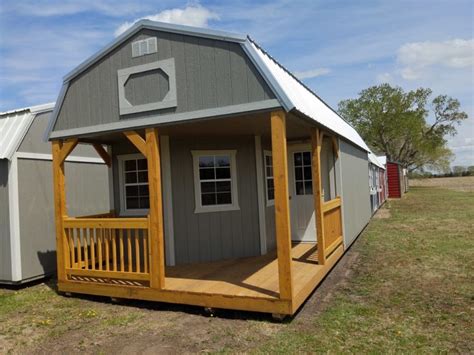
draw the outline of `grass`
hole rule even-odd
[[[111,303],[104,298],[86,297],[62,297],[54,291],[54,281],[18,290],[0,289],[0,353],[58,352],[63,353],[84,351],[92,353],[114,353],[127,346],[127,352],[158,352],[162,345],[167,352],[236,351],[275,353],[313,352],[336,353],[346,352],[359,353],[474,353],[474,226],[474,193],[431,187],[415,187],[403,199],[387,202],[390,218],[374,218],[348,253],[357,256],[355,263],[345,267],[352,275],[336,282],[329,298],[317,312],[307,307],[291,321],[280,324],[269,322],[268,318],[238,319],[220,317],[208,318],[187,312],[185,307],[172,306],[168,311],[159,304],[132,302],[121,304]]]
[[[282,353],[303,351],[383,353],[388,352],[455,352],[466,353],[474,351],[473,325],[474,269],[474,194],[454,191],[419,187],[414,189],[402,200],[390,201],[387,205],[391,213],[391,218],[373,220],[355,247],[360,256],[355,268],[355,274],[337,294],[325,311],[303,327],[290,325],[261,347],[261,351]]]

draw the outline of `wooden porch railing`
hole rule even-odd
[[[329,255],[331,253],[341,244],[343,239],[342,234],[342,223],[341,200],[340,196],[335,198],[329,201],[323,203],[322,206],[324,229],[324,235],[325,255]]]
[[[98,218],[84,217],[74,218],[64,217],[63,222],[64,234],[64,246],[68,252],[65,262],[66,274],[69,279],[80,281],[137,285],[149,284],[150,276],[150,260],[149,253],[150,249],[148,236],[149,224],[149,218]]]

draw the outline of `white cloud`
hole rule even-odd
[[[314,78],[320,76],[325,75],[331,72],[332,71],[328,68],[317,68],[305,71],[294,72],[294,75],[301,80],[306,79]]]
[[[210,20],[218,20],[219,18],[218,14],[198,4],[196,5],[189,5],[184,8],[177,8],[165,10],[153,15],[145,16],[141,18],[137,19],[132,22],[126,22],[120,25],[115,32],[115,36],[118,36],[132,26],[133,24],[142,19],[185,25],[200,27],[207,27]]]
[[[472,68],[474,64],[474,39],[467,40],[461,39],[455,39],[451,40],[438,42],[431,41],[407,43],[400,47],[398,51],[397,61],[401,66],[400,75],[406,80],[415,80],[430,72],[430,68],[437,67],[455,69]]]
[[[377,82],[380,83],[390,83],[393,81],[393,77],[391,73],[387,72],[383,72],[385,73],[378,74],[376,77]]]

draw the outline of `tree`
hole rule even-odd
[[[454,166],[453,169],[453,174],[456,176],[462,176],[463,174],[466,170],[467,169],[463,166]]]
[[[339,104],[339,112],[348,122],[354,126],[372,149],[377,152],[386,154],[388,159],[400,163],[410,171],[425,168],[446,171],[453,156],[447,145],[446,137],[455,135],[457,125],[468,117],[465,112],[460,111],[460,104],[458,100],[444,95],[437,96],[429,104],[429,99],[432,93],[431,89],[421,88],[413,91],[405,92],[399,87],[393,87],[388,84],[381,84],[361,91],[357,99],[342,100]],[[428,124],[427,119],[431,114],[432,118]]]

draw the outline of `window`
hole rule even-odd
[[[120,193],[121,211],[123,214],[136,215],[148,214],[149,204],[148,174],[147,161],[141,154],[134,154],[132,155],[126,155],[118,156],[119,164],[119,173]]]
[[[293,156],[294,158],[295,187],[296,195],[310,195],[313,193],[312,188],[312,180],[311,157],[311,152],[307,151],[303,152],[295,152]]]
[[[265,171],[266,193],[266,198],[267,206],[275,205],[274,204],[274,186],[273,167],[272,154],[269,150],[264,152],[265,164]]]
[[[196,206],[195,213],[223,211],[239,209],[237,193],[236,166],[236,151],[192,151],[193,157],[194,173],[195,195],[195,202]]]
[[[132,57],[137,57],[149,54],[156,53],[157,51],[157,38],[155,37],[151,37],[146,39],[132,42]]]

